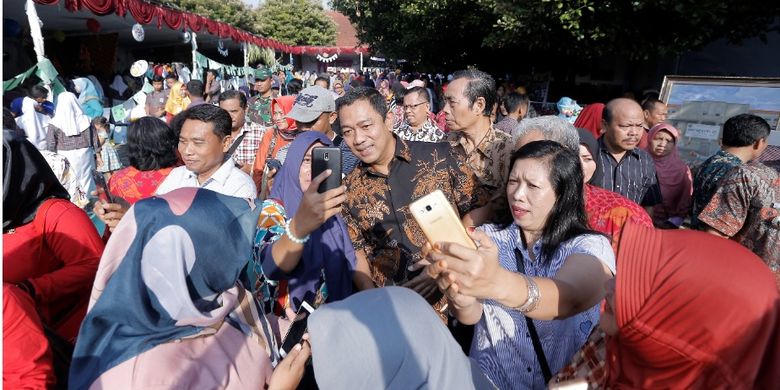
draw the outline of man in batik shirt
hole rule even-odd
[[[462,155],[446,143],[428,143],[402,140],[390,131],[394,116],[389,113],[383,97],[373,88],[358,87],[337,100],[337,109],[345,142],[361,162],[344,180],[348,190],[342,213],[351,239],[355,247],[357,260],[355,282],[359,289],[381,286],[402,285],[413,289],[431,302],[436,309],[443,309],[446,305],[433,280],[422,269],[427,263],[423,258],[422,249],[427,241],[420,227],[412,217],[409,208],[410,203],[438,189],[442,191],[468,226],[482,224],[480,220],[472,220],[470,215],[481,215],[476,210],[487,202],[488,194],[483,190],[474,174],[463,161]]]
[[[425,88],[417,86],[408,90],[404,96],[403,101],[404,119],[401,123],[401,125],[393,130],[400,138],[406,141],[441,142],[446,136],[431,119],[429,114],[430,108],[429,97]]]
[[[721,142],[723,148],[708,159],[697,169],[693,182],[693,193],[691,223],[694,228],[701,229],[706,228],[699,223],[698,215],[708,204],[716,191],[722,178],[735,167],[755,159],[763,153],[767,146],[767,140],[770,130],[769,124],[762,118],[751,114],[741,114],[728,119],[724,124]]]
[[[780,160],[763,163],[755,162],[739,165],[720,181],[719,187],[709,203],[699,215],[699,220],[706,225],[709,233],[733,239],[752,251],[762,259],[775,274],[780,289]]]

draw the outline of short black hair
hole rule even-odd
[[[642,102],[641,106],[643,111],[652,111],[655,107],[656,104],[665,104],[664,102],[656,98],[649,97]]]
[[[301,80],[295,78],[291,80],[286,84],[287,95],[296,95],[300,93],[300,92],[303,88],[303,84]]]
[[[425,100],[426,102],[430,103],[429,96],[426,89],[422,87],[418,86],[416,86],[406,90],[407,91],[403,94],[404,98],[407,95],[414,93],[420,94]]]
[[[503,103],[504,107],[509,114],[516,111],[522,106],[528,107],[529,101],[527,95],[521,94],[516,92],[512,92],[503,97]]]
[[[478,97],[483,97],[485,100],[485,107],[483,111],[483,116],[491,116],[493,108],[496,104],[497,97],[496,84],[492,76],[485,72],[473,69],[457,71],[453,75],[453,81],[459,79],[463,78],[468,80],[464,93],[468,101],[469,106],[473,106]]]
[[[218,76],[218,72],[214,69],[206,69],[204,74],[208,74],[209,73],[213,74],[214,77],[216,77]]]
[[[751,145],[761,139],[768,137],[771,129],[767,121],[760,117],[752,114],[740,114],[728,119],[723,126],[722,145],[729,147],[741,147]]]
[[[543,229],[541,239],[541,262],[546,263],[550,262],[561,244],[577,236],[584,234],[600,234],[588,228],[588,221],[585,207],[583,183],[584,179],[582,168],[578,153],[554,141],[544,140],[531,142],[525,145],[511,155],[510,173],[517,161],[525,159],[539,159],[548,169],[548,178],[555,192],[556,201],[548,216]]]
[[[355,87],[357,88],[352,88],[343,96],[336,99],[336,111],[339,113],[342,107],[349,106],[359,101],[363,100],[368,101],[373,108],[382,118],[386,117],[388,110],[384,97],[375,88],[365,87]]]
[[[238,91],[234,90],[226,90],[220,94],[218,98],[218,102],[220,103],[227,100],[235,99],[239,100],[240,106],[242,108],[247,108],[247,100],[246,96],[242,93]]]
[[[91,123],[94,129],[97,126],[106,127],[108,130],[109,122],[106,118],[102,116],[94,117],[91,121]]]
[[[127,155],[130,162],[130,165],[141,171],[148,171],[161,169],[174,166],[178,160],[176,150],[178,142],[178,138],[175,132],[165,122],[153,117],[143,117],[132,123],[127,132]]]
[[[152,82],[163,82],[164,80],[164,78],[162,76],[158,75],[154,75],[152,79]]]
[[[314,83],[316,84],[319,81],[325,81],[326,83],[326,87],[324,88],[329,89],[330,87],[330,80],[328,77],[320,76],[316,78]]]
[[[203,82],[199,80],[190,80],[187,84],[186,86],[187,90],[190,95],[198,96],[202,97],[204,95],[205,87]]]
[[[40,85],[34,85],[30,88],[29,95],[30,97],[34,99],[41,98],[46,99],[48,96],[48,90],[44,87]]]
[[[171,79],[178,80],[178,78],[176,74],[172,72],[170,73],[168,73],[165,77],[165,79]]]
[[[219,107],[209,104],[201,104],[183,111],[176,116],[172,122],[177,138],[186,120],[195,120],[213,124],[212,132],[221,139],[230,135],[232,131],[232,119],[227,111]]]

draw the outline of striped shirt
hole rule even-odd
[[[595,173],[591,183],[597,186],[617,193],[643,206],[651,206],[661,203],[661,193],[656,174],[654,162],[650,155],[645,151],[637,148],[626,152],[619,162],[609,153],[602,137],[598,140],[600,149],[599,154],[599,168]]]
[[[476,325],[470,355],[479,365],[482,371],[501,389],[547,388],[536,356],[524,316],[520,311],[507,308],[493,300],[484,300],[483,305],[483,316]],[[497,245],[499,252],[499,261],[502,267],[513,272],[518,272],[515,256],[515,247],[523,254],[524,267],[527,275],[537,277],[554,277],[564,264],[567,257],[576,253],[592,255],[602,261],[611,271],[615,272],[615,258],[608,239],[600,235],[581,235],[561,244],[552,259],[542,264],[531,261],[520,237],[520,230],[517,225],[513,224],[502,230],[494,224],[481,227]],[[565,366],[584,343],[599,320],[599,304],[585,311],[565,319],[548,321],[534,320],[550,370],[555,373]],[[538,242],[533,249],[539,259],[541,246]]]

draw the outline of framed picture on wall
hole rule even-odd
[[[668,107],[668,121],[681,132],[681,140],[677,142],[682,158],[691,166],[697,165],[719,150],[723,124],[729,118],[738,114],[749,113],[762,117],[769,123],[771,130],[768,144],[780,146],[780,78],[727,77],[705,76],[665,76],[660,94],[660,100],[666,102]]]

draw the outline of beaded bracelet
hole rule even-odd
[[[540,292],[538,286],[533,279],[526,275],[522,275],[525,279],[528,289],[527,294],[528,296],[526,301],[520,306],[516,307],[517,310],[523,313],[527,313],[535,310],[539,302],[540,298]]]
[[[288,220],[285,225],[285,235],[293,242],[301,245],[308,241],[310,237],[310,235],[306,235],[305,237],[301,238],[295,237],[290,228],[291,220]]]

